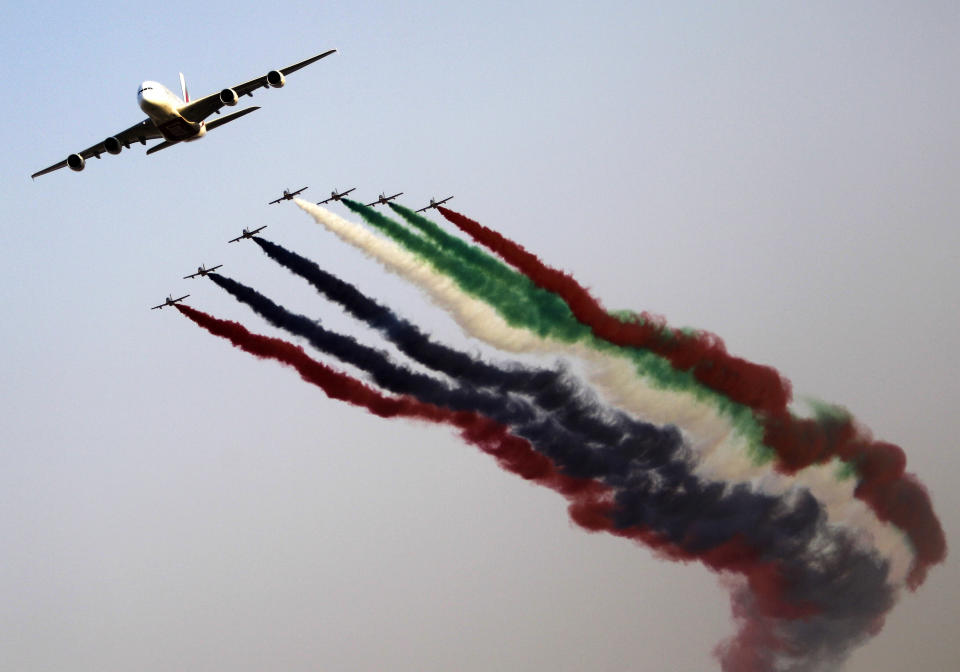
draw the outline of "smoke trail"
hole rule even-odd
[[[856,525],[871,535],[877,548],[893,562],[891,582],[898,586],[907,574],[919,577],[926,567],[917,562],[914,549],[906,545],[903,535],[884,521],[888,519],[853,498],[857,484],[851,480],[837,481],[834,465],[811,467],[791,476],[775,474],[750,462],[751,443],[745,443],[741,434],[749,431],[721,419],[689,395],[672,396],[664,390],[647,388],[624,366],[622,360],[589,348],[575,348],[566,351],[593,363],[592,378],[614,403],[660,425],[674,424],[682,429],[701,460],[696,471],[707,478],[734,481],[755,480],[767,493],[781,494],[798,484],[808,487],[826,507],[830,520]],[[425,290],[432,299],[451,313],[466,331],[502,349],[556,351],[557,345],[509,327],[498,313],[464,293],[449,277],[439,274],[411,253],[322,208],[298,199],[298,205],[343,240],[357,247],[392,271],[410,280]]]
[[[659,487],[667,487],[674,474],[689,473],[689,455],[676,428],[659,429],[644,423],[636,423],[622,435],[605,426],[596,435],[573,431],[556,417],[522,399],[478,390],[462,381],[453,386],[395,364],[386,354],[358,343],[352,338],[329,331],[310,318],[290,312],[249,287],[218,274],[210,274],[209,279],[247,305],[273,325],[308,340],[316,348],[369,373],[377,384],[391,392],[411,395],[420,401],[451,410],[481,413],[499,424],[508,426],[512,433],[533,443],[536,448],[560,466],[563,473],[580,478],[603,478],[609,486],[621,483],[638,469],[643,469],[653,478],[653,469],[663,470],[656,476]],[[604,443],[604,438],[617,437],[610,443]]]
[[[420,402],[410,397],[387,397],[359,381],[310,358],[300,347],[282,340],[252,333],[236,322],[221,320],[182,304],[176,304],[176,308],[184,315],[212,334],[228,340],[235,346],[259,358],[276,360],[295,369],[305,381],[317,386],[329,397],[361,407],[382,418],[399,417],[437,423],[447,423],[457,427],[464,439],[496,458],[502,468],[567,496],[573,507],[594,506],[593,501],[602,499],[606,493],[593,482],[568,477],[558,473],[550,460],[533,450],[528,442],[508,434],[505,428],[475,413],[453,412]]]
[[[296,203],[337,236],[377,260],[389,270],[420,286],[436,304],[448,311],[466,332],[498,348],[513,352],[565,352],[593,363],[593,380],[615,404],[657,424],[675,424],[693,436],[699,452],[704,455],[726,444],[732,454],[749,455],[762,464],[767,458],[749,413],[738,422],[728,400],[719,398],[702,401],[694,391],[671,389],[684,385],[666,363],[656,357],[634,351],[612,355],[609,348],[601,351],[575,344],[546,340],[531,332],[511,326],[500,312],[468,293],[449,276],[438,273],[426,260],[320,207],[297,198]],[[624,369],[621,357],[627,354],[649,378],[640,378]]]
[[[760,414],[764,435],[763,445],[770,445],[776,452],[778,460],[774,467],[789,474],[798,470],[793,463],[800,454],[811,458],[799,465],[803,467],[824,463],[835,456],[849,463],[857,470],[860,480],[855,493],[871,507],[881,520],[890,520],[909,534],[917,557],[910,579],[912,585],[920,585],[930,564],[942,561],[946,551],[945,541],[926,491],[915,478],[903,473],[904,460],[901,449],[891,444],[873,442],[868,432],[859,428],[855,431],[851,420],[847,419],[848,428],[834,416],[826,426],[822,426],[815,420],[798,420],[785,410],[777,414]],[[456,277],[479,270],[458,271],[456,263],[440,254],[433,253],[428,246],[373,209],[352,202],[347,205],[359,213],[369,222],[417,253],[422,255],[441,271]],[[761,368],[740,360],[727,359],[727,367],[731,372],[739,365],[739,371],[757,373]],[[900,498],[905,496],[921,505],[921,512],[901,505]],[[487,302],[496,303],[496,294],[480,294]],[[721,370],[719,365],[707,361],[707,368],[712,371]],[[749,383],[749,376],[744,375],[738,380]],[[763,383],[758,381],[758,389],[764,390]],[[736,388],[751,389],[749,384]],[[865,470],[860,468],[864,463],[870,466]],[[724,373],[723,379],[735,377]]]
[[[610,315],[592,295],[569,275],[547,266],[521,246],[498,233],[440,205],[441,214],[460,229],[516,267],[538,286],[561,297],[578,320],[602,339],[621,346],[646,348],[668,358],[673,366],[681,370],[691,370],[698,381],[738,402],[760,411],[773,412],[784,409],[790,400],[790,384],[772,367],[758,365],[730,355],[719,337],[709,332],[671,329],[664,324],[662,318],[645,313],[634,315],[629,322]]]
[[[796,669],[810,669],[824,660],[836,660],[864,637],[892,604],[892,592],[885,584],[886,564],[874,554],[856,548],[847,533],[826,526],[818,502],[805,491],[796,492],[792,498],[777,498],[749,493],[745,487],[726,493],[719,483],[705,488],[677,462],[654,473],[640,466],[632,471],[628,487],[619,489],[612,504],[603,495],[605,490],[587,486],[583,478],[567,479],[581,495],[572,498],[571,514],[581,525],[640,540],[675,558],[698,558],[712,568],[743,573],[746,581],[735,590],[735,601],[746,617],[746,626],[721,656],[727,670],[744,670],[744,640],[764,631],[768,645],[759,651],[749,646],[750,656],[771,670],[777,661],[790,660]],[[177,309],[211,332],[230,339],[235,345],[260,357],[271,357],[295,367],[305,379],[321,386],[328,395],[361,405],[384,417],[411,417],[455,424],[466,434],[493,433],[506,441],[506,434],[489,426],[477,430],[485,421],[474,414],[451,413],[404,398],[388,399],[354,380],[308,358],[301,349],[279,340],[254,335],[235,323],[221,321],[179,304]],[[210,276],[217,284],[259,304],[259,300],[226,278]],[[852,594],[870,596],[870,600],[851,611],[848,599]],[[303,324],[289,316],[279,316],[279,325]],[[558,455],[560,466],[570,469],[569,453]],[[842,562],[845,572],[837,572],[837,562]]]
[[[526,277],[515,274],[491,273],[489,267],[481,268],[468,262],[481,252],[473,250],[463,259],[415,235],[372,208],[346,199],[346,205],[361,215],[368,223],[382,231],[438,272],[451,277],[463,291],[484,301],[504,317],[514,327],[525,327],[544,337],[568,344],[575,344],[627,358],[634,363],[633,377],[648,378],[660,396],[665,388],[681,393],[684,399],[675,408],[691,407],[707,402],[722,416],[726,425],[725,432],[736,431],[748,444],[748,452],[759,464],[773,457],[772,451],[763,444],[760,429],[750,409],[697,383],[690,373],[678,371],[662,358],[646,350],[614,346],[592,336],[588,328],[576,321],[573,315],[556,295],[532,286]],[[524,277],[520,285],[503,280],[515,277]],[[618,363],[618,370],[623,370],[622,363]]]
[[[528,328],[541,336],[568,342],[581,341],[590,331],[575,320],[566,305],[553,293],[538,291],[533,301],[529,290],[537,290],[523,275],[515,274],[516,278],[527,286],[519,287],[514,283],[505,283],[481,269],[461,263],[458,259],[388,218],[375,209],[349,199],[342,199],[344,204],[405,248],[422,258],[439,271],[453,278],[466,292],[483,299],[497,308],[511,326]]]
[[[537,405],[557,417],[560,423],[574,431],[592,434],[605,443],[611,443],[636,430],[641,424],[622,413],[600,408],[590,392],[564,371],[529,367],[515,363],[505,366],[491,364],[433,340],[416,326],[359,291],[356,287],[325,271],[312,261],[262,238],[253,238],[254,242],[272,259],[308,281],[322,294],[371,327],[378,330],[402,352],[421,364],[436,371],[479,387],[493,388],[502,394],[512,393],[530,396]]]
[[[883,521],[889,520],[908,533],[917,558],[910,579],[911,587],[920,586],[930,565],[941,563],[946,557],[946,540],[927,491],[912,474],[905,474],[905,455],[900,447],[888,443],[874,441],[867,430],[856,425],[852,417],[840,409],[821,411],[812,419],[797,418],[785,408],[790,396],[789,384],[772,368],[757,365],[728,355],[720,338],[706,332],[686,333],[669,329],[644,315],[634,322],[625,322],[610,315],[590,293],[569,275],[547,266],[520,245],[460,214],[441,206],[440,213],[453,224],[518,268],[539,286],[560,295],[577,318],[601,338],[615,344],[648,349],[668,357],[676,368],[692,370],[698,380],[759,411],[758,418],[763,428],[763,443],[776,451],[778,468],[790,474],[836,456],[856,469],[859,480],[855,495],[868,503]]]

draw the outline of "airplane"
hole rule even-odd
[[[139,108],[148,116],[144,120],[84,150],[69,155],[66,159],[33,174],[32,179],[67,166],[74,171],[83,171],[86,160],[92,157],[100,158],[103,153],[117,154],[137,141],[145,146],[147,140],[163,138],[164,141],[151,147],[146,151],[148,155],[175,144],[200,139],[209,131],[259,109],[256,105],[208,122],[204,120],[225,106],[235,106],[241,96],[252,96],[253,92],[262,87],[279,88],[285,85],[285,76],[337,51],[332,49],[288,67],[270,71],[266,74],[241,84],[195,100],[190,100],[183,74],[180,73],[182,99],[158,82],[144,81],[140,86],[137,96]]]
[[[205,276],[219,268],[223,266],[221,264],[208,269],[203,265],[197,268],[197,272],[184,277],[183,279],[190,279],[194,278],[198,276]]]
[[[161,309],[167,306],[172,306],[186,298],[187,298],[191,295],[185,295],[176,299],[172,299],[172,295],[168,295],[164,302],[158,305],[151,308],[152,309]]]
[[[429,205],[424,207],[414,212],[420,213],[432,208],[436,208],[445,203],[453,198],[453,195],[444,199],[437,201],[431,197]]]
[[[331,196],[324,200],[317,203],[317,205],[321,205],[326,204],[332,201],[338,201],[350,193],[355,190],[355,187],[339,193],[335,190],[331,192]]]
[[[296,196],[306,190],[309,187],[305,187],[293,192],[290,192],[289,189],[284,189],[283,194],[281,197],[268,203],[269,204],[275,204],[280,202],[284,200],[292,200]]]
[[[248,238],[252,238],[255,234],[259,232],[266,228],[266,224],[252,231],[251,231],[244,227],[242,234],[236,238],[233,239],[227,242],[229,243],[236,242],[242,239]]]
[[[382,191],[377,200],[371,203],[365,204],[368,206],[374,206],[380,204],[385,204],[389,201],[394,199],[403,194],[403,192],[398,192],[398,193],[388,197],[387,198]]]

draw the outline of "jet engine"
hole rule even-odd
[[[233,89],[229,88],[225,88],[220,92],[219,97],[220,102],[225,105],[229,106],[233,106],[237,104],[238,100],[238,95]]]
[[[115,137],[112,136],[105,139],[104,144],[105,148],[107,152],[114,155],[119,154],[122,150],[122,146],[119,140]]]
[[[70,169],[78,172],[83,170],[85,166],[85,160],[81,155],[77,154],[72,154],[67,157],[67,163]]]
[[[285,83],[285,79],[284,75],[280,72],[276,70],[271,70],[266,76],[268,85],[273,88],[278,88],[283,87]]]

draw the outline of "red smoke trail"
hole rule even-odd
[[[321,388],[327,396],[365,408],[374,414],[384,418],[401,417],[450,424],[458,428],[463,438],[497,459],[501,467],[524,478],[562,493],[572,501],[572,505],[587,506],[589,502],[602,500],[610,495],[610,490],[596,481],[569,477],[559,473],[548,458],[534,450],[528,441],[510,434],[507,428],[476,413],[450,411],[406,396],[392,397],[384,395],[358,380],[312,359],[298,346],[280,339],[254,334],[238,323],[219,319],[185,305],[177,304],[176,308],[187,317],[214,335],[227,339],[235,346],[259,358],[273,359],[295,368],[304,380]]]
[[[752,363],[727,353],[722,340],[714,334],[700,331],[690,334],[666,327],[661,318],[645,313],[636,322],[625,322],[613,316],[581,285],[568,274],[548,266],[521,246],[498,233],[458,213],[441,206],[439,210],[445,218],[529,277],[537,285],[560,296],[568,305],[578,321],[590,327],[598,337],[616,345],[645,348],[667,359],[678,370],[689,370],[699,382],[742,404],[761,411],[772,412],[785,409],[791,395],[789,383],[773,368]]]
[[[235,346],[259,358],[273,359],[295,368],[303,379],[321,388],[329,397],[362,407],[381,417],[403,417],[453,425],[459,429],[462,437],[496,459],[502,468],[561,493],[568,499],[571,520],[588,531],[604,531],[639,542],[671,560],[687,561],[697,559],[715,571],[731,571],[745,575],[753,598],[763,616],[790,619],[808,617],[817,611],[813,605],[791,601],[784,596],[787,586],[779,579],[778,564],[761,562],[759,550],[737,538],[705,553],[695,554],[684,551],[647,528],[615,529],[611,514],[615,506],[612,489],[594,480],[568,477],[558,472],[550,460],[533,449],[528,441],[510,434],[507,428],[476,413],[451,411],[407,397],[388,397],[350,376],[312,359],[300,347],[280,339],[254,334],[238,323],[219,319],[185,305],[177,304],[176,308],[184,315],[214,335],[227,339]]]
[[[754,410],[764,432],[764,443],[778,453],[777,470],[790,474],[810,465],[825,462],[835,456],[854,465],[861,480],[855,495],[867,503],[883,521],[888,521],[904,530],[910,538],[916,557],[908,582],[913,589],[922,583],[930,566],[942,562],[946,556],[946,541],[941,525],[933,510],[928,492],[913,475],[904,473],[906,458],[901,448],[892,444],[875,441],[849,417],[830,419],[798,419],[786,409],[792,393],[789,384],[774,368],[755,364],[728,354],[719,336],[700,331],[690,335],[665,327],[662,319],[644,313],[638,322],[624,322],[610,315],[588,291],[568,274],[548,266],[526,249],[495,231],[443,206],[437,208],[446,219],[529,277],[537,286],[557,294],[567,303],[577,320],[589,326],[599,338],[621,346],[644,348],[664,357],[678,370],[690,370],[699,382]]]

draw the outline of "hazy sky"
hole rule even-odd
[[[331,237],[293,204],[264,205],[283,189],[309,185],[309,200],[355,185],[360,199],[400,190],[411,207],[453,193],[455,209],[505,233],[582,280],[610,307],[648,310],[722,335],[732,353],[779,368],[797,393],[845,405],[878,436],[905,447],[910,469],[928,486],[950,542],[960,537],[956,409],[958,403],[960,152],[960,5],[954,2],[653,3],[489,2],[480,7],[424,2],[181,3],[12,3],[0,28],[0,71],[7,95],[0,193],[7,212],[0,222],[5,251],[0,280],[0,668],[22,672],[140,670],[695,670],[714,669],[713,647],[733,632],[727,593],[705,568],[659,561],[645,548],[571,527],[561,498],[508,474],[445,428],[384,421],[327,399],[289,370],[239,353],[170,310],[149,311],[169,293],[190,293],[191,306],[275,333],[207,280],[179,280],[203,262],[335,327],[378,342],[249,244],[225,245],[245,227],[268,225],[264,235],[319,262],[451,343],[486,352],[415,291]],[[195,142],[146,157],[140,148],[31,181],[28,175],[141,120],[136,89],[147,78],[175,87],[182,70],[195,98],[334,47],[341,52],[289,77],[285,88],[254,95],[260,110]],[[849,672],[952,669],[960,665],[960,568],[950,557],[916,594],[905,594],[881,633],[849,658]]]

